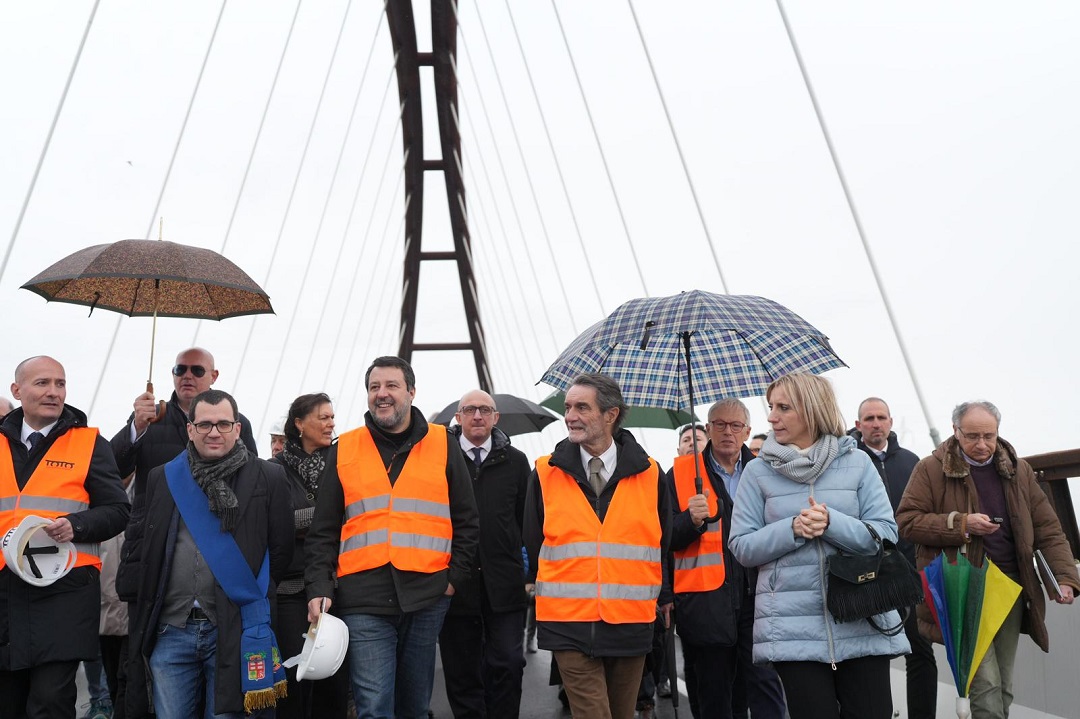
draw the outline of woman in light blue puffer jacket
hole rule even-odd
[[[852,554],[872,554],[877,548],[867,524],[883,539],[897,541],[897,527],[885,488],[866,454],[857,450],[855,440],[845,435],[843,420],[829,381],[810,374],[791,374],[774,381],[768,389],[770,433],[756,461],[748,464],[741,475],[732,518],[729,546],[741,565],[760,568],[756,587],[753,658],[756,663],[773,662],[785,687],[791,719],[831,719],[835,718],[892,719],[889,658],[909,652],[906,636],[886,637],[865,621],[836,623],[826,608],[827,557],[841,549]],[[875,618],[879,626],[894,626],[901,620],[895,611]]]

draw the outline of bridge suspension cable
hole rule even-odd
[[[556,268],[556,258],[550,236],[529,166],[503,84],[496,60],[480,10],[480,6],[478,2],[474,7],[492,70],[494,74],[502,103],[508,119],[519,158],[525,174],[530,194],[538,219],[550,260],[550,267]],[[578,327],[561,273],[555,269],[554,273],[574,335],[578,334]],[[467,53],[469,48],[467,42],[463,42]],[[455,12],[457,6],[454,2]]]
[[[150,239],[155,221],[158,219],[161,205],[192,111],[215,41],[228,0],[223,0],[205,53],[184,116],[162,183],[145,235],[145,239]],[[101,388],[104,384],[105,371],[111,364],[111,360],[123,317],[119,316],[115,324],[113,334],[91,400],[87,414],[92,416]]]
[[[819,103],[782,1],[776,0],[777,6],[815,114],[861,242],[887,315],[929,430],[930,436],[936,448],[941,441],[922,391],[876,263],[862,223]]]
[[[627,0],[642,47],[675,145],[705,236],[724,294],[730,294],[729,290],[707,222],[680,142],[673,121],[643,32],[632,0]]]
[[[631,255],[645,295],[650,296],[645,278],[631,235],[613,178],[580,76],[562,20],[558,10],[556,0],[552,0],[552,5],[563,42],[566,48],[573,72],[583,103],[592,133],[597,144],[605,172],[627,240]]]
[[[56,108],[30,182],[2,260],[0,264],[0,280],[2,280],[31,198],[34,192],[40,172],[51,145],[51,141],[67,98],[68,93],[80,61],[86,41],[94,21],[100,0],[95,0],[90,13]]]
[[[300,181],[301,174],[305,166],[314,133],[320,117],[327,88],[334,67],[353,0],[349,0],[346,6],[327,68],[313,115],[306,137],[305,142],[293,181],[274,245],[271,253],[270,262],[262,286],[266,290],[276,261],[286,226]],[[255,329],[258,325],[259,315],[255,315],[251,321],[236,373],[237,380],[234,389],[238,387],[245,374],[243,370],[250,348]]]
[[[365,86],[371,59],[375,48],[375,43],[381,28],[383,15],[380,14],[357,89],[347,124],[342,136],[335,164],[315,231],[312,246],[309,252],[297,294],[298,298],[304,296],[317,249],[322,238],[322,232],[329,207],[334,195],[346,149],[350,140],[361,97]],[[288,353],[296,320],[299,314],[298,308],[294,308],[289,320],[267,397],[268,401],[264,409],[260,427],[265,424],[286,354]],[[313,353],[309,349],[307,356],[307,366],[300,378],[301,388]],[[336,270],[344,245],[344,236],[338,246],[337,259],[333,266]],[[328,299],[333,283],[326,283],[326,298]],[[321,326],[321,320],[317,326],[314,341],[318,340],[318,330]]]
[[[590,278],[590,284],[593,290],[601,315],[607,315],[605,304],[599,290],[599,285],[587,252],[577,215],[554,144],[547,121],[517,27],[509,0],[504,0],[517,46],[521,55],[532,96],[535,102],[544,133],[567,205],[575,231],[576,238]]]
[[[275,71],[247,161],[220,248],[220,252],[224,254],[227,247],[238,211],[262,135],[284,62],[291,41],[303,0],[298,0]],[[204,322],[200,319],[196,322],[194,334],[190,346],[197,346],[199,334]]]

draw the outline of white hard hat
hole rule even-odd
[[[349,642],[349,630],[341,619],[324,611],[320,615],[318,621],[310,626],[300,655],[290,658],[282,664],[286,667],[297,666],[297,680],[316,680],[328,678],[338,670],[343,662]]]
[[[285,434],[284,430],[286,419],[286,417],[280,418],[271,425],[269,433],[272,436],[284,436]]]
[[[5,563],[14,573],[29,584],[42,587],[50,585],[67,574],[74,566],[78,553],[71,542],[57,543],[42,530],[52,521],[38,516],[28,515],[17,526],[9,530],[0,542]]]

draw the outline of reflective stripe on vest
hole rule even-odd
[[[707,525],[706,531],[686,548],[674,552],[674,591],[678,593],[711,591],[721,586],[725,578],[725,567],[723,559],[723,548],[722,519]],[[674,479],[679,511],[685,511],[688,507],[689,498],[697,494],[695,483],[694,454],[677,457],[674,461]],[[707,499],[710,516],[715,516],[718,510],[717,492],[707,492]],[[698,468],[704,483],[709,483],[703,456],[698,454]]]
[[[89,509],[90,499],[85,487],[85,481],[89,471],[98,432],[95,428],[78,427],[67,430],[55,439],[20,492],[14,469],[10,445],[6,436],[0,435],[0,537],[16,526],[27,516],[34,515],[50,520]],[[76,543],[77,557],[74,565],[102,567],[97,543]],[[7,565],[0,554],[0,569]]]
[[[446,475],[447,455],[447,430],[442,425],[429,425],[429,430],[422,440],[411,448],[399,475],[392,486],[378,449],[366,427],[345,433],[339,438],[337,467],[346,505],[339,552],[338,575],[342,576],[390,564],[399,570],[430,573],[448,568],[453,534]]]
[[[571,622],[576,621],[602,621],[613,624],[653,622],[661,584],[661,526],[657,511],[659,470],[653,461],[645,472],[619,479],[602,524],[574,477],[548,463],[549,457],[541,457],[536,464],[544,502],[544,541],[540,549],[536,587],[536,616],[539,621]]]

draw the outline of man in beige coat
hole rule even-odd
[[[975,566],[981,566],[986,555],[1023,590],[977,670],[970,689],[972,716],[1006,718],[1013,699],[1012,674],[1021,627],[1045,652],[1049,649],[1043,592],[1033,564],[1034,550],[1042,549],[1061,588],[1058,604],[1071,604],[1080,582],[1069,546],[1056,515],[1028,463],[1018,457],[1014,448],[998,436],[1001,414],[989,401],[963,402],[953,412],[954,435],[917,464],[895,515],[901,537],[917,545],[917,563],[920,570],[944,551],[950,560],[962,551]],[[921,634],[941,644],[942,636],[925,604],[917,607]]]

